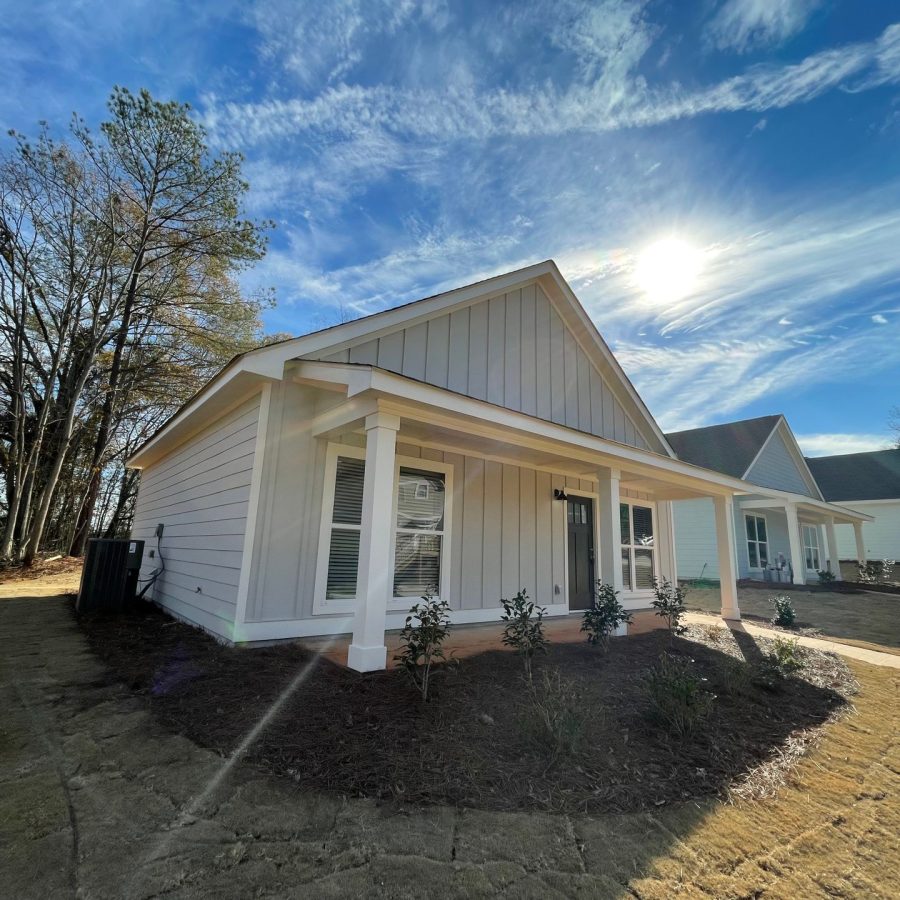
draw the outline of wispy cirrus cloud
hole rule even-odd
[[[900,25],[891,25],[874,41],[852,43],[814,53],[793,65],[753,67],[744,73],[706,87],[689,89],[673,84],[653,87],[623,71],[614,79],[575,84],[565,89],[550,84],[523,92],[454,85],[443,91],[408,89],[381,84],[373,86],[342,84],[330,87],[311,98],[275,99],[252,103],[221,102],[212,95],[205,99],[203,117],[212,133],[227,134],[229,141],[248,145],[303,134],[322,132],[347,137],[377,130],[426,140],[443,140],[448,137],[484,140],[494,137],[599,132],[659,125],[670,121],[719,112],[764,111],[806,102],[838,87],[856,91],[900,82]],[[631,69],[636,62],[636,57],[628,57]]]
[[[805,455],[813,457],[865,452],[886,449],[893,445],[888,435],[874,434],[836,433],[820,433],[818,434],[796,434],[797,441]]]
[[[716,10],[709,24],[707,37],[712,44],[720,49],[733,49],[742,53],[758,47],[779,44],[803,29],[811,16],[822,4],[822,0],[726,0]]]

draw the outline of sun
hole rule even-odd
[[[702,269],[703,255],[699,250],[680,238],[668,237],[651,244],[638,255],[634,274],[635,284],[652,304],[662,304],[675,302],[692,293],[696,288],[698,277]]]

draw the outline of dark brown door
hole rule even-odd
[[[575,610],[589,609],[593,600],[594,584],[594,549],[593,502],[590,498],[572,497],[568,499],[568,558],[569,608]]]

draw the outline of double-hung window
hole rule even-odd
[[[818,541],[818,531],[817,526],[803,525],[802,530],[804,549],[805,563],[807,571],[819,571],[821,568]]]
[[[393,593],[394,598],[418,597],[429,591],[437,595],[440,591],[445,529],[446,473],[400,465],[396,491],[395,539]]]
[[[651,590],[656,570],[654,523],[653,508],[639,503],[624,502],[620,503],[621,557],[624,589],[628,591]]]
[[[391,558],[384,563],[391,582],[394,608],[409,608],[408,598],[418,597],[428,591],[440,596],[445,555],[448,551],[452,467],[443,463],[398,457],[394,478]],[[362,522],[362,505],[365,470],[364,448],[330,444],[326,466],[318,571],[314,612],[351,611],[357,596],[357,580]]]
[[[338,455],[335,462],[329,551],[325,595],[326,600],[348,600],[356,597],[365,459],[353,456]]]
[[[753,569],[765,569],[768,563],[768,546],[766,520],[764,516],[753,514],[745,514],[746,531],[748,548],[749,566]]]

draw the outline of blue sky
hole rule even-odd
[[[817,0],[462,2],[395,0],[302,2],[32,2],[1,1],[0,34],[6,81],[0,100],[0,125],[30,132],[39,118],[63,124],[74,110],[96,123],[113,83],[192,103],[215,145],[246,154],[250,213],[277,221],[268,258],[245,278],[247,289],[275,285],[279,305],[266,318],[270,331],[299,333],[553,256],[665,430],[776,412],[785,412],[806,451],[816,454],[882,447],[888,437],[887,415],[900,398],[900,13],[897,2]],[[638,277],[647,247],[674,237],[690,250],[697,276],[684,296],[650,295]]]

